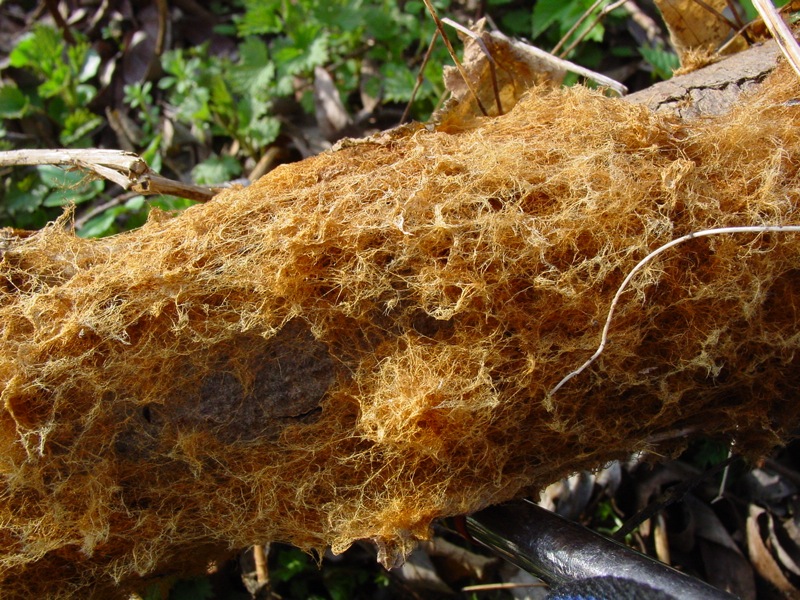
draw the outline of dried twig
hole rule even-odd
[[[477,93],[469,79],[461,63],[458,59],[450,41],[445,33],[443,24],[438,15],[430,0],[423,0],[435,23],[438,30],[447,48],[450,55],[469,90],[475,99],[478,107],[484,116],[488,116],[487,112],[480,100]]]
[[[538,587],[548,587],[548,583],[543,582],[519,583],[513,582],[502,583],[480,584],[466,586],[461,589],[462,592],[491,591],[497,590],[520,589]]]
[[[499,88],[497,79],[495,62],[484,42],[478,34],[471,30],[448,18],[445,18],[441,21],[453,27],[458,31],[470,37],[476,42],[483,53],[486,56],[490,72],[493,90],[496,105],[499,115],[503,115],[503,110],[499,93]]]
[[[560,58],[532,45],[524,43],[518,40],[511,41],[515,49],[536,59],[557,67],[562,70],[572,72],[580,76],[593,81],[599,85],[614,91],[620,96],[625,96],[628,92],[627,87],[611,78],[583,67],[564,59]],[[506,37],[499,33],[494,33],[491,35],[499,37]]]
[[[579,27],[605,0],[595,0],[595,2],[589,7],[550,51],[552,54],[556,55],[560,49]],[[564,58],[568,52],[565,51],[565,52],[559,55]]]
[[[267,556],[269,551],[270,544],[268,543],[265,545],[258,544],[253,547],[253,552],[257,583],[263,585],[269,585],[269,573]]]
[[[417,93],[423,82],[424,76],[424,70],[429,60],[435,46],[435,43],[440,33],[438,29],[435,30],[418,71],[416,81],[410,97],[400,120],[400,124],[405,123],[408,117]]]
[[[143,159],[134,153],[117,150],[91,149],[49,149],[47,150],[17,150],[0,152],[0,167],[11,166],[59,165],[92,172],[101,177],[115,183],[124,189],[147,195],[166,194],[203,202],[210,200],[224,188],[189,184],[169,179],[152,171]]]
[[[570,380],[581,373],[593,363],[602,353],[606,346],[608,339],[608,334],[615,310],[621,296],[636,273],[655,257],[667,250],[675,246],[693,239],[715,235],[739,233],[792,232],[800,232],[800,225],[763,225],[761,226],[744,226],[726,227],[703,230],[691,233],[666,243],[644,257],[628,274],[617,290],[608,312],[604,327],[602,331],[600,344],[594,354],[578,368],[568,374],[548,392],[545,403],[549,410],[552,409],[551,397]]]
[[[753,0],[753,4],[764,21],[771,34],[778,44],[782,52],[796,73],[800,76],[800,48],[791,31],[782,18],[770,0]]]
[[[595,18],[576,38],[559,56],[566,57],[591,31],[606,15],[625,4],[629,0],[617,0],[604,7]],[[560,44],[567,39],[571,33],[566,35],[559,44]],[[587,11],[584,16],[588,17],[591,11]],[[555,48],[553,52],[555,55]]]

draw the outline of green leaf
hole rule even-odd
[[[101,58],[97,52],[92,48],[88,48],[85,53],[77,78],[79,82],[84,83],[97,75],[101,62]]]
[[[104,188],[104,181],[89,179],[85,173],[78,171],[67,171],[51,165],[44,165],[36,168],[43,182],[52,190],[43,200],[42,205],[46,207],[62,206],[71,203],[78,204],[95,198]]]
[[[195,182],[202,185],[207,185],[227,182],[241,174],[241,165],[234,157],[225,155],[221,156],[214,155],[195,166],[192,170],[192,175]]]
[[[267,45],[260,39],[253,37],[248,37],[239,45],[239,62],[233,66],[228,74],[228,78],[235,91],[240,94],[251,94],[265,101],[269,94],[269,88],[274,83],[275,73],[275,66],[269,58]]]
[[[94,86],[87,84],[78,84],[75,89],[78,106],[85,106],[91,102],[97,94],[97,90]]]
[[[207,122],[211,119],[211,113],[208,104],[210,97],[210,90],[203,87],[197,87],[193,89],[180,100],[177,106],[177,114],[178,118],[189,124],[201,125]]]
[[[410,98],[415,84],[416,76],[404,63],[389,63],[382,66],[380,70],[384,78],[384,85],[383,89],[384,99],[390,102],[407,102]]]
[[[652,66],[654,75],[660,79],[665,80],[671,78],[674,71],[680,67],[680,61],[676,54],[666,49],[647,46],[642,46],[638,49],[646,62]]]
[[[63,123],[64,127],[59,136],[59,140],[64,146],[87,145],[79,143],[81,139],[87,136],[93,131],[103,125],[103,119],[93,113],[85,108],[78,108],[73,111],[68,113]]]
[[[45,197],[48,193],[50,188],[45,184],[41,180],[37,175],[32,174],[27,176],[10,187],[3,200],[2,204],[4,209],[13,215],[17,213],[32,213],[40,208]]]
[[[25,115],[30,105],[28,97],[13,84],[4,84],[0,86],[0,118],[11,119],[19,119]]]
[[[9,55],[9,61],[11,66],[19,68],[30,68],[39,75],[48,77],[56,64],[63,64],[61,59],[64,46],[63,41],[59,33],[51,27],[43,25],[37,25],[32,32],[23,37]]]
[[[339,2],[332,1],[326,2],[322,2],[313,7],[313,13],[316,20],[329,29],[336,29],[347,32],[352,32],[363,26],[365,21],[365,9],[355,2]]]
[[[252,121],[247,132],[248,136],[256,147],[264,147],[274,142],[280,132],[280,121],[272,117],[263,117]]]
[[[150,200],[149,204],[151,208],[157,208],[166,211],[179,211],[194,205],[199,203],[198,202],[183,198],[179,198],[174,196],[159,196]]]
[[[533,39],[538,37],[553,25],[558,25],[558,31],[559,37],[565,35],[568,31],[586,11],[592,8],[593,0],[574,0],[567,2],[560,0],[540,0],[535,4],[532,16],[533,20],[532,33]],[[602,31],[599,32],[599,39],[597,27],[601,26],[597,23],[589,34],[591,39],[597,41],[602,40]],[[583,28],[588,27],[591,21],[590,19]]]
[[[68,88],[70,81],[70,71],[67,65],[63,63],[47,73],[47,77],[43,83],[37,88],[38,93],[44,98],[51,98],[60,95],[64,90]]]
[[[295,31],[292,39],[277,40],[273,46],[273,60],[283,72],[289,75],[295,75],[303,73],[310,73],[316,67],[327,63],[329,56],[328,46],[329,40],[328,34],[319,31],[318,27],[304,27]]]
[[[570,11],[570,3],[559,0],[538,0],[534,6],[532,34],[533,38],[537,38],[549,28],[553,24],[558,21],[563,21]]]
[[[226,122],[235,117],[235,102],[232,94],[222,76],[218,75],[212,76],[209,84],[210,94],[210,104],[212,112],[224,118]]]
[[[283,29],[284,25],[280,12],[281,6],[281,0],[247,0],[245,3],[245,14],[237,22],[238,33],[242,37],[264,34],[277,33]]]
[[[160,173],[162,165],[162,157],[160,151],[160,147],[163,140],[163,134],[158,134],[153,138],[145,149],[140,154],[141,158],[145,161],[154,172]]]
[[[390,11],[385,10],[378,6],[364,8],[366,15],[366,33],[369,37],[373,37],[377,40],[382,41],[390,41],[398,35],[398,29],[397,16]]]
[[[142,209],[145,205],[145,197],[141,195],[137,195],[127,200],[124,205],[128,210],[134,211],[138,211]]]
[[[116,215],[113,211],[108,210],[95,217],[90,219],[77,231],[77,235],[82,238],[101,237],[115,233],[114,223]]]
[[[529,8],[523,9],[511,9],[503,12],[500,22],[500,29],[507,34],[528,37],[537,37],[532,34],[533,27],[532,24],[532,12]]]
[[[299,549],[291,548],[286,549],[281,549],[278,553],[275,568],[270,570],[270,578],[278,582],[285,582],[291,580],[305,571],[314,568],[311,563],[310,557]]]
[[[51,188],[56,187],[75,186],[86,176],[78,171],[68,171],[52,165],[43,165],[36,168],[43,183]]]

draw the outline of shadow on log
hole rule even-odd
[[[691,240],[662,255],[631,283],[612,323],[609,346],[598,361],[551,397],[547,391],[594,352],[615,289],[640,259],[673,238],[713,226],[799,224],[800,109],[794,76],[783,69],[719,117],[689,120],[582,89],[532,91],[510,114],[458,126],[407,126],[277,170],[245,189],[228,191],[175,217],[158,213],[138,231],[100,240],[80,240],[69,231],[68,217],[30,236],[6,230],[0,243],[0,376],[3,406],[0,412],[0,588],[4,597],[117,596],[169,571],[198,569],[229,549],[272,540],[339,552],[358,539],[373,539],[387,565],[401,558],[440,516],[465,513],[537,490],[564,475],[645,449],[664,454],[680,451],[686,431],[735,441],[739,450],[755,457],[787,438],[798,424],[800,243],[795,233],[739,234]]]

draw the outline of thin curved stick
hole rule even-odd
[[[473,31],[448,18],[441,18],[442,22],[451,26],[462,33],[472,38],[477,44],[480,49],[487,59],[490,71],[491,78],[494,96],[498,114],[502,116],[504,114],[499,93],[498,82],[496,72],[496,64],[486,45],[479,35]]]
[[[582,41],[600,21],[604,19],[607,14],[629,1],[630,0],[617,0],[604,7],[594,19],[589,26],[585,27],[579,36],[564,50],[558,55],[563,58],[564,58]],[[564,40],[568,39],[568,35],[565,35]],[[587,12],[587,18],[589,15]],[[553,52],[555,55],[555,50]]]
[[[430,0],[423,0],[423,1],[432,17],[450,55],[470,92],[474,98],[479,109],[484,116],[488,116],[488,114],[462,65],[457,56],[444,30],[443,24],[438,15]]]
[[[797,74],[800,76],[800,46],[794,37],[792,32],[783,20],[770,0],[753,0],[753,5],[756,9],[775,40],[778,44],[785,57]]]
[[[566,52],[559,55],[558,53],[561,48],[575,32],[585,21],[605,0],[595,0],[591,7],[588,8],[559,41],[550,51],[551,54],[558,55],[563,58],[566,56]]]
[[[439,30],[436,29],[432,37],[422,61],[417,76],[410,98],[402,115],[399,124],[405,123],[409,115],[417,93],[423,82],[424,76],[424,70],[429,60],[435,46],[435,43],[440,34]]]
[[[550,400],[554,394],[570,380],[581,373],[593,363],[603,352],[607,344],[608,334],[615,310],[621,296],[636,273],[655,257],[667,250],[679,244],[697,238],[720,234],[741,233],[757,233],[786,231],[791,232],[800,232],[800,225],[765,225],[761,226],[743,226],[727,227],[703,230],[691,233],[671,241],[661,246],[646,256],[631,270],[617,290],[610,306],[602,333],[600,343],[594,354],[578,368],[568,374],[548,392],[545,402],[546,406],[552,407]]]

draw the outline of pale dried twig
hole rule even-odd
[[[488,49],[480,36],[471,30],[448,18],[445,18],[441,21],[453,27],[458,31],[472,38],[477,44],[487,59],[490,71],[495,101],[499,116],[503,114],[503,110],[499,93],[499,88],[497,79],[495,62]]]
[[[15,166],[60,165],[68,168],[89,171],[122,187],[144,195],[172,195],[203,202],[210,200],[224,188],[195,185],[169,179],[152,171],[144,160],[135,153],[117,150],[95,149],[48,149],[46,150],[17,150],[0,152],[0,167]]]
[[[438,15],[430,0],[423,0],[436,25],[437,29],[440,33],[450,55],[470,92],[476,100],[476,104],[484,116],[489,115],[479,98],[477,93],[469,79],[466,72],[458,59],[454,50],[444,30],[443,24]]]
[[[591,23],[576,38],[559,56],[564,57],[568,55],[594,28],[609,13],[625,4],[629,0],[617,0],[604,7]],[[591,11],[587,11],[584,16],[588,17]],[[559,43],[560,44],[568,38],[568,35]],[[555,48],[553,52],[555,55]]]
[[[753,0],[753,4],[762,18],[767,27],[779,46],[782,52],[796,73],[800,76],[800,48],[790,29],[783,20],[778,12],[770,0]]]
[[[595,2],[588,8],[551,50],[550,52],[556,56],[561,48],[566,42],[585,21],[605,0],[595,0]],[[559,55],[564,58],[568,52],[563,53]]]
[[[417,93],[423,82],[424,76],[424,70],[431,56],[437,39],[439,35],[439,29],[435,30],[418,71],[413,90],[400,120],[400,124],[405,123],[410,113],[411,108]]]
[[[547,587],[548,583],[543,582],[519,583],[513,582],[507,582],[503,583],[479,584],[466,586],[461,589],[462,592],[488,591],[501,590],[522,589],[536,587]]]
[[[516,49],[535,58],[549,63],[563,70],[569,71],[593,81],[602,87],[605,87],[615,92],[620,96],[625,96],[628,91],[626,86],[609,77],[585,68],[569,61],[553,55],[532,45],[523,43],[517,40],[513,40],[512,43]],[[496,33],[491,34],[497,36],[502,36],[502,34]]]

